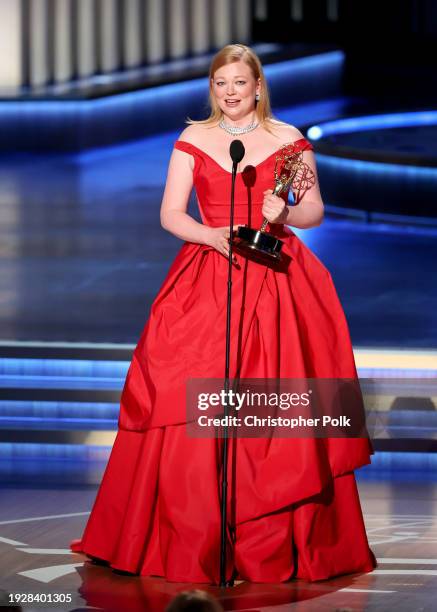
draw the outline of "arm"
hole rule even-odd
[[[314,154],[310,149],[303,152],[303,160],[313,175],[313,180],[306,185],[304,183],[295,190],[295,199],[296,203],[293,206],[287,205],[282,197],[273,195],[271,190],[264,191],[264,202],[262,211],[266,219],[271,223],[285,224],[303,229],[307,229],[321,224],[324,216],[324,207],[319,187],[315,158]]]
[[[225,257],[229,257],[229,244],[230,230],[228,226],[222,227],[211,227],[198,222],[186,212],[193,185],[193,173],[194,161],[192,156],[183,151],[174,148],[170,159],[166,183],[160,210],[160,219],[162,227],[184,241],[212,246]],[[234,225],[234,231],[239,226]]]
[[[193,158],[188,154],[175,148],[171,156],[168,169],[167,178],[160,210],[160,219],[162,227],[179,238],[186,241],[203,244],[207,243],[208,228],[191,217],[187,212],[188,203],[193,185]]]
[[[303,187],[295,192],[295,197],[296,203],[292,206],[286,205],[287,212],[284,223],[295,227],[304,229],[320,225],[324,217],[324,206],[320,191],[314,153],[310,150],[303,151],[303,160],[312,172],[314,177],[314,184],[308,186],[308,188]]]

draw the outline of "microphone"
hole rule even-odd
[[[243,144],[240,140],[236,139],[231,142],[230,147],[230,155],[232,159],[233,163],[233,167],[236,169],[237,164],[242,160],[245,154],[245,149]]]
[[[231,181],[230,206],[230,213],[229,226],[230,230],[228,262],[227,297],[226,322],[225,370],[224,391],[229,394],[230,384],[230,380],[229,376],[230,368],[231,313],[232,289],[233,232],[234,214],[234,200],[235,186],[237,171],[237,164],[244,158],[245,150],[243,143],[239,140],[232,140],[229,151],[233,162]],[[227,513],[227,488],[228,442],[227,425],[225,425],[222,458],[222,469],[223,477],[221,483],[221,494],[220,513],[221,517],[220,538],[220,586],[228,585],[225,578],[226,568],[226,535]],[[227,401],[224,404],[224,415],[227,420],[228,411]]]

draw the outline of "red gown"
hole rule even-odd
[[[107,561],[111,567],[146,576],[162,576],[176,582],[219,584],[221,438],[188,438],[185,429],[185,380],[190,377],[223,378],[224,368],[228,259],[209,246],[184,241],[156,297],[130,363],[120,401],[119,428],[98,493],[81,540],[72,540],[70,549]],[[370,572],[377,564],[369,547],[353,470],[369,463],[373,450],[369,438],[233,438],[229,439],[227,576],[254,582],[281,582],[296,577],[312,582],[347,573]],[[357,374],[347,323],[329,271],[289,228],[273,224],[267,227],[285,242],[281,252],[292,257],[287,267],[279,271],[236,254],[240,267],[233,267],[230,377],[238,371],[241,378],[355,378]],[[229,226],[230,173],[195,145],[178,139],[174,146],[194,157],[193,179],[203,223],[212,226]],[[273,186],[275,152],[256,166],[236,175],[234,222],[261,227],[263,192]],[[294,142],[296,150],[311,149],[311,144],[304,138]]]

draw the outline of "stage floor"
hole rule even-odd
[[[159,212],[168,161],[177,133],[168,133],[138,142],[75,156],[10,155],[0,159],[0,213],[2,217],[0,272],[0,340],[136,343],[147,319],[150,306],[182,242],[162,229],[159,222]],[[331,272],[348,319],[354,346],[421,348],[435,348],[437,344],[435,262],[437,258],[437,228],[416,228],[333,218],[327,214],[321,227],[295,231]],[[189,211],[198,218],[194,198]]]
[[[116,575],[110,568],[93,564],[82,555],[71,553],[67,547],[71,539],[80,537],[96,494],[96,488],[23,488],[3,488],[0,499],[0,574],[2,578],[0,588],[9,593],[38,593],[71,595],[71,604],[44,608],[68,610],[90,606],[99,611],[142,610],[160,612],[177,592],[191,588],[206,589],[220,599],[225,610],[254,611],[264,612],[353,610],[410,612],[415,609],[423,612],[435,610],[437,591],[437,488],[436,482],[415,482],[359,481],[359,489],[369,541],[380,565],[373,573],[351,575],[314,583],[293,580],[279,585],[243,583],[227,589],[205,585],[191,585],[167,582],[161,578]]]

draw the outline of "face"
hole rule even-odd
[[[219,107],[226,116],[233,120],[238,120],[253,112],[255,108],[255,95],[260,93],[260,80],[255,79],[249,66],[243,60],[222,66],[215,72],[212,81],[212,90]]]

